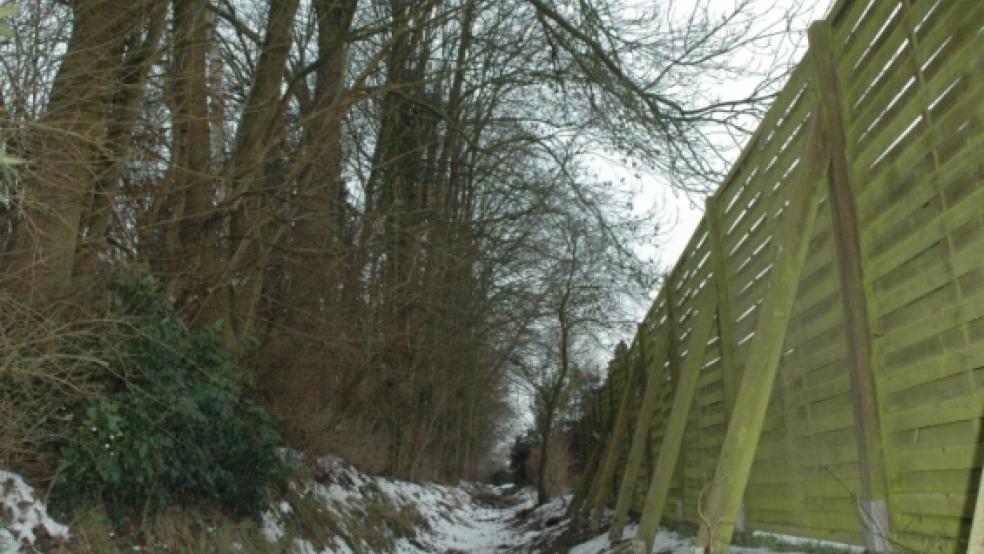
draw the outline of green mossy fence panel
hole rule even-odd
[[[642,471],[634,487],[634,511],[643,511],[644,494],[663,443],[680,367],[692,355],[703,359],[662,516],[700,522],[706,509],[732,416],[737,388],[746,370],[762,362],[747,358],[755,348],[760,312],[770,290],[783,215],[795,191],[805,185],[796,179],[807,155],[807,122],[814,112],[823,115],[825,154],[832,160],[794,295],[774,384],[758,401],[765,410],[737,524],[750,528],[861,544],[878,534],[901,550],[966,552],[984,460],[984,90],[984,3],[977,0],[839,0],[811,42],[811,51],[793,73],[708,206],[707,214],[671,274],[659,299],[640,326],[649,346],[667,331],[673,339],[667,361],[642,360],[646,377],[665,384],[654,396]],[[709,283],[716,289],[719,319],[707,345],[689,345],[697,292]],[[593,417],[600,417],[609,430],[628,378],[623,364],[615,364]],[[887,522],[871,518],[872,502],[882,501]],[[616,462],[624,465],[626,444]]]

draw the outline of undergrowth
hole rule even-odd
[[[216,505],[231,517],[256,516],[265,508],[270,487],[283,480],[287,472],[276,451],[281,442],[268,413],[243,395],[234,376],[237,369],[235,355],[223,346],[216,329],[188,329],[151,279],[119,278],[99,298],[99,309],[89,308],[81,318],[77,307],[68,315],[55,311],[40,313],[24,307],[9,297],[0,301],[16,309],[1,317],[5,354],[0,373],[0,413],[16,413],[19,417],[2,425],[12,438],[0,445],[4,464],[30,472],[49,485],[51,510],[58,515],[104,506],[115,525],[146,520],[172,506]]]

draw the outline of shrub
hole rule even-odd
[[[258,515],[265,506],[268,487],[286,474],[276,451],[280,441],[267,412],[243,396],[234,381],[235,355],[223,346],[216,329],[188,330],[152,281],[122,280],[109,288],[110,316],[101,323],[105,332],[77,347],[105,368],[93,376],[99,394],[70,399],[63,409],[76,424],[63,430],[49,446],[60,464],[52,485],[52,507],[63,511],[102,502],[118,521],[131,514],[149,515],[174,504],[216,503],[232,516]]]

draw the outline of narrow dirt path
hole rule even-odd
[[[564,530],[566,501],[562,498],[537,508],[533,494],[527,491],[508,493],[488,487],[468,487],[470,503],[444,515],[428,534],[428,552],[439,552],[445,554],[518,554],[549,551],[549,545]]]

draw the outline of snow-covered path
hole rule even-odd
[[[518,533],[514,527],[521,512],[530,510],[535,504],[531,495],[521,493],[504,507],[491,506],[477,499],[473,488],[469,493],[470,498],[456,510],[447,513],[439,503],[423,501],[420,506],[422,513],[430,522],[431,530],[423,536],[414,541],[401,541],[397,553],[402,554],[416,554],[427,552],[485,554],[489,553],[518,552],[517,548],[523,546],[527,536]]]
[[[532,492],[520,490],[512,500],[512,504],[502,508],[482,507],[473,495],[471,503],[454,512],[453,517],[441,519],[442,524],[434,526],[429,543],[400,550],[401,554],[441,553],[448,554],[472,553],[477,554],[502,553],[515,554],[544,552],[578,554],[610,554],[616,546],[608,539],[606,528],[593,537],[583,537],[580,542],[569,538],[557,541],[567,529],[569,522],[565,515],[569,497],[560,498],[536,508]],[[801,554],[805,552],[849,553],[858,554],[863,548],[828,542],[803,540],[793,537],[762,533],[756,535],[760,544],[781,545],[780,551],[790,554]],[[692,554],[698,551],[692,538],[661,528],[655,539],[651,552],[655,554]],[[777,551],[764,546],[750,547],[733,546],[730,550],[733,554],[776,554]],[[637,525],[631,524],[624,529],[619,547],[635,535]],[[464,485],[464,489],[475,492],[474,486]]]

